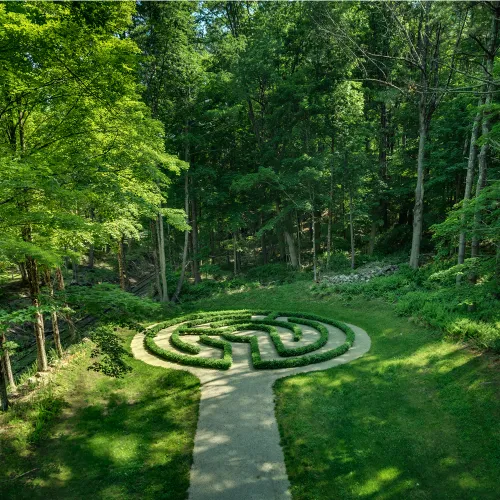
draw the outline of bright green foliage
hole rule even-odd
[[[435,79],[423,84],[416,41],[422,28],[425,3],[273,2],[250,4],[223,2],[193,4],[177,3],[140,5],[136,19],[136,38],[144,56],[143,69],[148,104],[160,113],[173,149],[184,154],[190,148],[189,198],[198,214],[198,248],[189,258],[201,260],[205,270],[214,266],[239,273],[270,262],[311,269],[315,245],[320,271],[335,270],[333,251],[351,250],[351,224],[355,258],[364,254],[400,252],[403,262],[410,248],[419,135],[419,108],[422,96],[429,111],[432,107],[425,151],[425,186],[422,254],[438,251],[448,259],[455,251],[462,219],[466,221],[468,246],[473,234],[481,237],[481,251],[488,256],[496,252],[498,214],[495,209],[497,171],[496,104],[480,106],[475,92],[483,88],[485,77],[480,70],[489,34],[492,5],[433,4],[426,15],[430,43],[425,64]],[[463,200],[471,123],[478,111],[488,113],[493,126],[490,136],[478,138],[477,145],[489,143],[487,187],[462,213],[452,208]],[[171,197],[182,208],[184,183],[174,183]],[[180,254],[183,239],[174,233],[168,242]],[[439,54],[440,64],[432,66],[430,54]],[[471,223],[478,210],[482,215],[479,226]],[[297,262],[292,261],[292,246],[298,255]],[[188,96],[185,83],[189,80],[192,93]]]
[[[394,304],[398,314],[410,317],[418,323],[439,328],[449,337],[481,349],[491,349],[500,353],[500,317],[498,305],[498,279],[493,271],[495,264],[487,259],[466,259],[465,264],[452,266],[448,262],[425,266],[417,271],[404,266],[393,275],[372,278],[368,283],[353,283],[332,285],[322,284],[312,286],[314,294],[325,297],[334,295],[351,304],[363,297],[372,299],[381,298]],[[461,286],[456,285],[457,274],[462,277]],[[469,277],[474,274],[477,278],[476,282],[469,281]]]
[[[112,322],[122,324],[136,323],[141,320],[159,315],[163,309],[162,305],[149,299],[138,297],[130,293],[124,291],[115,285],[102,283],[89,288],[85,287],[72,287],[60,295],[81,314],[79,315],[90,315],[95,317],[104,322]]]
[[[163,198],[159,188],[169,183],[164,171],[178,172],[182,164],[165,152],[161,125],[150,118],[150,112],[140,99],[135,69],[137,65],[137,47],[130,39],[119,35],[127,29],[134,7],[129,3],[111,4],[105,12],[99,4],[49,3],[12,3],[0,5],[1,45],[18,49],[3,52],[0,56],[4,76],[0,90],[2,140],[0,144],[0,163],[2,171],[2,186],[0,192],[2,223],[1,257],[19,263],[27,254],[51,267],[59,263],[63,255],[72,256],[82,252],[92,243],[111,243],[123,236],[139,238],[140,218],[156,213]],[[21,238],[21,228],[31,228],[31,239]]]
[[[483,240],[485,244],[489,245],[494,248],[500,240],[500,181],[495,179],[492,183],[484,188],[479,195],[466,204],[459,203],[449,212],[445,221],[439,224],[435,224],[432,228],[439,252],[446,255],[450,245],[456,244],[459,232],[464,231],[469,238],[475,236]],[[476,226],[474,215],[479,211],[482,215],[480,224]]]

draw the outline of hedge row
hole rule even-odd
[[[201,350],[199,346],[184,341],[180,338],[181,332],[177,328],[172,334],[169,339],[170,344],[174,347],[183,352],[189,353],[194,355],[199,354],[200,350]]]
[[[201,324],[212,319],[219,319],[225,317],[235,317],[239,315],[251,314],[251,311],[245,310],[238,310],[236,311],[216,311],[205,313],[194,313],[178,317],[158,324],[146,330],[145,335],[145,346],[149,351],[166,360],[183,365],[190,366],[227,370],[231,366],[232,360],[232,350],[223,347],[222,358],[218,359],[210,358],[201,358],[183,354],[161,348],[153,341],[158,332],[169,327],[190,321],[194,322],[202,318]],[[263,314],[268,314],[270,311],[264,311]]]
[[[266,317],[262,320],[253,320],[256,322],[261,322],[270,325],[284,328],[292,331],[293,339],[295,342],[299,341],[302,337],[302,330],[299,326],[292,324],[292,326],[289,322],[281,321],[277,321],[274,319]]]
[[[195,313],[164,322],[146,331],[145,343],[148,349],[164,359],[185,365],[222,369],[228,369],[232,361],[232,351],[230,342],[250,343],[252,362],[255,369],[269,369],[299,367],[332,359],[345,353],[353,344],[355,335],[351,328],[338,321],[326,319],[313,314],[297,313],[240,310],[238,311],[216,311],[208,313]],[[159,331],[179,323],[183,323],[171,334],[170,343],[176,348],[192,354],[197,354],[201,351],[198,346],[182,341],[180,335],[200,335],[200,343],[222,349],[222,359],[201,358],[163,349],[154,342],[154,338]],[[299,340],[303,331],[296,324],[305,324],[317,329],[320,333],[320,338],[312,344],[295,348],[288,348],[284,346],[276,326],[287,328],[293,332],[294,340]],[[257,337],[253,335],[240,336],[233,333],[242,330],[259,330],[269,333],[279,355],[286,359],[262,360]],[[346,342],[339,347],[320,353],[305,355],[324,346],[328,340],[328,330],[319,321],[338,328],[346,334]],[[243,324],[241,320],[248,320],[253,315],[264,315],[264,319],[255,320]],[[284,315],[293,325],[274,319]],[[192,328],[205,323],[210,323],[210,328]],[[214,334],[223,339],[213,339]]]
[[[202,358],[183,354],[161,348],[154,341],[154,337],[146,335],[145,344],[148,349],[152,352],[165,360],[183,365],[207,368],[212,368],[226,370],[231,366],[232,360],[232,356],[230,352],[228,356],[224,351],[222,359],[206,358]]]

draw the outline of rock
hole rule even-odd
[[[340,284],[362,282],[367,282],[374,277],[380,276],[389,275],[397,271],[399,267],[396,265],[383,265],[380,263],[370,263],[357,269],[357,272],[352,274],[348,274],[328,275],[323,277],[322,282],[328,284]]]

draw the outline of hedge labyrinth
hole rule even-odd
[[[288,481],[278,428],[274,415],[274,400],[273,385],[277,378],[305,372],[332,368],[360,357],[370,349],[370,339],[366,332],[358,327],[307,313],[238,310],[197,313],[180,317],[158,324],[135,336],[132,342],[132,351],[135,357],[155,366],[189,371],[200,379],[201,397],[190,479],[189,500],[220,500],[281,499],[290,498]]]
[[[145,345],[150,352],[165,360],[182,365],[223,370],[229,369],[232,363],[232,343],[247,343],[250,347],[252,365],[256,369],[270,369],[293,368],[326,361],[344,354],[354,343],[355,335],[352,329],[346,324],[311,314],[299,313],[239,310],[241,311],[220,311],[188,315],[156,325],[147,331],[145,338]],[[261,345],[267,338],[271,341],[274,351],[267,345],[264,351],[274,356],[270,359],[263,356]],[[157,334],[175,326],[169,333],[167,346],[164,337],[160,337],[158,344],[156,340]],[[336,334],[336,339],[332,342],[331,335]]]

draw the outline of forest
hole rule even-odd
[[[292,310],[272,302],[289,288],[298,299],[296,305],[332,302],[349,311],[362,327],[363,307],[378,307],[414,328],[497,365],[500,348],[500,92],[500,1],[338,1],[127,1],[120,2],[40,1],[0,1],[0,397],[3,410],[15,411],[25,391],[83,349],[93,376],[127,380],[131,369],[123,334],[181,313],[201,311],[217,303],[232,309],[246,308],[245,301],[260,309]],[[58,416],[64,407],[52,402],[43,414]],[[491,498],[491,483],[469,498]],[[329,498],[319,493],[313,497],[292,489],[294,498]],[[294,478],[286,449],[287,471],[294,486]],[[39,416],[43,428],[53,417]],[[116,498],[134,497],[130,489]],[[457,491],[449,498],[466,498]]]

